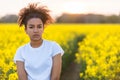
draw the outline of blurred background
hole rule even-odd
[[[18,14],[19,10],[24,7],[28,5],[28,3],[35,2],[39,2],[41,6],[42,5],[46,5],[50,10],[50,15],[54,18],[55,22],[55,23],[48,25],[48,26],[45,30],[43,36],[43,38],[50,40],[56,41],[57,42],[61,45],[65,52],[63,56],[62,71],[61,76],[61,80],[120,80],[120,0],[0,0],[0,80],[18,80],[16,66],[13,61],[13,58],[15,54],[18,47],[27,43],[29,40],[28,36],[24,33],[24,28],[19,28],[18,23],[17,25]]]
[[[17,0],[19,1],[13,0],[3,0],[0,4],[0,22],[16,22],[16,19],[19,11],[22,7],[27,6],[28,3],[35,2],[41,2],[39,3],[45,5],[51,10],[51,14],[58,24],[59,23],[90,23],[120,23],[119,16],[120,18],[120,7],[119,5],[120,1],[118,0],[59,0],[61,1],[55,0]],[[12,21],[11,19],[12,16]]]

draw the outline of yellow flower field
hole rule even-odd
[[[105,80],[114,79],[119,78],[120,74],[120,67],[117,65],[120,65],[120,40],[120,35],[119,37],[120,31],[120,24],[76,24],[50,24],[45,30],[43,36],[46,39],[53,40],[59,43],[60,43],[65,51],[65,54],[69,55],[73,54],[73,56],[76,55],[76,60],[79,64],[80,63],[82,59],[87,65],[86,64],[86,69],[82,72],[80,72],[80,77],[84,79],[91,80],[93,80],[90,78],[98,78],[94,80],[103,80],[102,78],[103,75]],[[18,80],[16,72],[16,67],[13,61],[13,58],[17,48],[22,45],[23,45],[29,41],[28,36],[25,34],[24,29],[25,28],[19,28],[17,24],[0,24],[0,80]],[[83,41],[78,42],[79,46],[79,48],[76,48],[73,44],[76,38],[82,35],[83,35],[84,33],[85,37],[83,40]],[[80,51],[76,54],[72,52],[75,47],[77,51],[78,50]],[[63,58],[65,56],[64,54]],[[65,62],[65,60],[62,61]],[[110,77],[110,78],[107,77],[111,76]]]
[[[113,28],[112,25],[110,28],[101,30],[96,31],[92,31],[88,34],[87,34],[85,39],[81,42],[78,42],[79,47],[78,49],[78,53],[76,53],[76,61],[82,65],[80,72],[80,80],[82,79],[87,80],[120,80],[120,27],[119,29],[120,25],[117,29],[115,24],[114,26],[113,24]]]

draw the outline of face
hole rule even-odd
[[[32,18],[28,20],[27,25],[25,29],[26,32],[30,38],[31,41],[38,41],[42,39],[42,35],[44,30],[43,25],[43,23],[41,19],[39,18]]]

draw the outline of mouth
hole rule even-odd
[[[39,37],[41,35],[37,34],[32,35],[35,37]]]

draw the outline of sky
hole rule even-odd
[[[27,6],[28,3],[35,2],[40,2],[42,4],[47,6],[51,11],[51,15],[54,16],[58,16],[62,14],[63,13],[78,13],[85,14],[90,13],[101,14],[108,15],[115,14],[119,15],[120,13],[120,0],[0,0],[0,16],[3,16],[9,14],[18,14],[19,10],[24,7]]]

